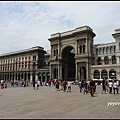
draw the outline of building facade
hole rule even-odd
[[[91,67],[94,63],[93,44],[93,39],[95,36],[95,34],[92,29],[88,26],[83,26],[72,30],[61,33],[52,34],[50,39],[49,37],[49,39],[51,46],[50,66],[50,70],[51,78],[56,78],[61,79],[72,80],[89,79],[91,76]]]
[[[41,80],[45,81],[50,78],[49,69],[44,67],[45,66],[44,59],[44,54],[46,54],[46,52],[43,47],[36,46],[29,49],[19,51],[6,54],[4,54],[0,55],[0,79],[7,80],[19,80],[17,81],[24,79],[22,80],[27,80],[31,82],[32,82],[33,79],[37,80],[38,79],[43,79]]]
[[[65,79],[70,80],[74,80],[79,81],[77,80],[91,79],[95,80],[100,81],[104,78],[109,79],[114,79],[112,78],[119,79],[120,81],[120,29],[116,29],[114,34],[111,35],[115,38],[115,42],[104,44],[99,44],[95,45],[93,44],[94,40],[95,34],[92,29],[88,26],[83,26],[73,30],[60,33],[52,34],[50,39],[49,40],[51,44],[50,69],[51,77],[52,78]]]
[[[116,29],[114,34],[112,34],[113,37],[115,41],[111,43],[94,45],[94,38],[96,35],[93,31],[89,26],[83,26],[72,30],[60,33],[51,34],[51,37],[48,39],[50,43],[51,49],[52,50],[49,50],[45,51],[43,47],[37,46],[33,47],[29,49],[19,51],[6,54],[0,55],[0,79],[9,80],[20,80],[22,79],[32,81],[33,79],[37,80],[38,79],[43,80],[41,81],[46,82],[50,79],[59,79],[72,80],[70,81],[77,80],[75,81],[93,79],[99,81],[103,79],[103,78],[110,79],[114,79],[112,78],[119,79],[120,81],[120,29]]]
[[[94,53],[95,57],[94,61],[94,65],[91,66],[91,78],[95,80],[102,80],[103,78],[110,79],[114,79],[112,78],[119,79],[120,81],[120,29],[116,29],[114,34],[112,34],[113,38],[114,36],[115,42],[104,44],[102,44],[94,45]]]

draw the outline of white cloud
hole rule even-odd
[[[114,42],[114,39],[111,34],[114,33],[114,29],[119,28],[120,23],[119,18],[120,20],[120,13],[119,15],[120,7],[120,2],[86,2],[88,1],[81,2],[77,1],[77,2],[72,1],[72,2],[68,1],[64,2],[46,2],[40,1],[38,2],[0,2],[0,15],[3,17],[0,17],[0,37],[1,45],[0,50],[1,48],[0,54],[13,51],[25,49],[38,45],[44,47],[46,51],[47,50],[50,49],[50,44],[48,40],[52,34],[59,32],[63,32],[77,28],[86,25],[90,26],[93,30],[95,32],[96,36],[93,41],[98,44],[99,43],[105,43]]]

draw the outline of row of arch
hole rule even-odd
[[[50,73],[48,72],[39,72],[38,74],[36,73],[31,73],[33,74],[27,73],[0,73],[0,79],[7,80],[23,80],[21,79],[25,80],[29,80],[32,81],[34,78],[36,81],[36,78],[42,80],[40,79],[44,80],[42,81],[49,80],[50,76]]]
[[[96,50],[96,55],[101,54],[102,54],[115,53],[116,49],[116,46],[112,46],[108,47],[98,48]]]
[[[86,47],[85,45],[79,45],[79,53],[85,53]],[[53,56],[57,56],[58,54],[58,49],[54,49],[53,52]]]
[[[99,70],[95,70],[94,73],[94,79],[102,79],[106,78],[107,79],[111,79],[115,78],[116,80],[116,71],[113,69],[112,69],[109,71],[108,71],[104,69],[103,71],[102,69],[101,73]]]
[[[80,45],[79,47],[80,51],[78,52],[82,53],[85,53],[86,46],[84,45]]]
[[[108,56],[105,56],[104,59],[104,64],[110,64],[110,60]],[[112,64],[116,64],[117,60],[116,62],[116,56],[115,55],[111,57],[111,62]],[[102,65],[102,61],[101,57],[98,57],[97,62],[98,65]]]

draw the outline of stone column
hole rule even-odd
[[[59,70],[60,68],[59,74],[61,80],[62,78],[62,67],[60,63]]]
[[[86,80],[88,80],[88,79],[89,75],[88,77],[89,71],[89,63],[88,62],[90,61],[87,61],[86,64]]]
[[[35,76],[35,80],[38,80],[38,73],[36,73]]]
[[[120,58],[119,60],[119,56],[116,56],[116,63],[119,64]]]
[[[54,78],[53,77],[52,70],[51,66],[52,67],[50,64],[50,79]]]
[[[102,79],[101,76],[101,70],[99,71],[100,73],[100,79]]]
[[[76,71],[75,80],[77,83],[78,79],[78,66],[76,61],[75,65],[76,63]]]
[[[32,83],[32,73],[30,73],[30,83]]]

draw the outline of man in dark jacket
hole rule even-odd
[[[92,97],[93,97],[95,89],[95,81],[92,80],[91,79],[89,84],[90,86],[90,92]]]
[[[33,87],[34,91],[35,89],[35,80],[32,81]]]

